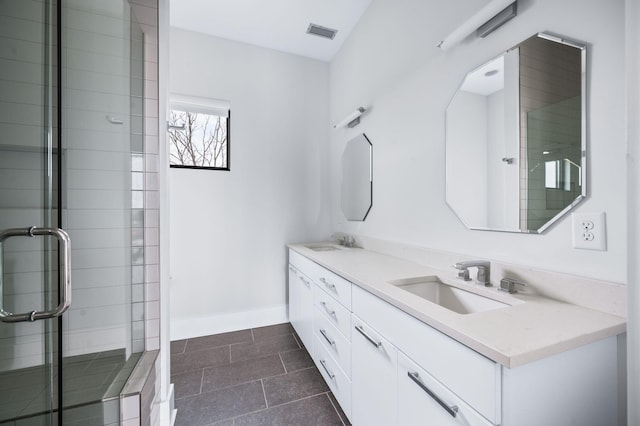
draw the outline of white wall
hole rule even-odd
[[[318,240],[329,234],[327,159],[329,136],[328,101],[328,64],[270,50],[176,29],[170,29],[171,54],[170,89],[172,93],[229,100],[231,104],[230,172],[218,171],[170,169],[171,278],[171,339],[176,339],[276,321],[286,321],[286,242]]]
[[[640,4],[635,0],[626,0],[625,4],[626,28],[626,37],[627,70],[626,81],[628,90],[627,103],[627,122],[628,176],[629,222],[629,254],[628,258],[629,284],[628,294],[629,318],[627,339],[628,345],[627,363],[628,399],[627,409],[629,425],[640,424],[640,405],[636,402],[640,401],[640,288],[638,284],[640,280],[640,221],[638,214],[640,207],[640,154],[640,23]]]
[[[449,141],[446,150],[446,161],[455,166],[447,169],[446,182],[447,186],[446,197],[447,202],[465,224],[476,227],[486,227],[488,220],[488,208],[487,204],[488,194],[488,179],[469,179],[470,176],[488,176],[487,163],[489,147],[489,130],[487,125],[489,113],[487,98],[488,97],[460,90],[447,108],[446,115],[446,134]],[[458,124],[465,123],[464,127]]]
[[[464,254],[626,283],[626,224],[624,38],[624,1],[541,0],[520,3],[517,17],[485,39],[469,38],[446,54],[435,47],[439,40],[486,3],[482,1],[399,0],[395,1],[374,1],[330,67],[330,118],[336,121],[360,104],[372,106],[360,125],[352,129],[337,129],[331,133],[331,210],[333,229]],[[467,230],[444,203],[444,111],[451,97],[467,72],[539,31],[548,31],[588,43],[588,117],[589,177],[588,199],[579,206],[578,211],[605,211],[607,215],[608,250],[603,252],[572,249],[570,219],[565,218],[540,236]],[[357,132],[365,132],[374,145],[374,202],[372,210],[365,223],[347,223],[342,217],[338,203],[339,161],[343,146]]]

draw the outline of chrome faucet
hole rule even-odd
[[[350,248],[357,247],[357,244],[355,239],[352,235],[341,233],[333,233],[332,238],[336,239],[339,245],[345,246]]]
[[[469,261],[464,261],[456,263],[454,267],[459,270],[458,274],[458,278],[466,281],[470,281],[469,272],[468,268],[473,267],[477,267],[478,270],[477,275],[477,282],[485,286],[491,286],[490,279],[490,261],[474,260]]]

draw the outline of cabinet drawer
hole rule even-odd
[[[299,254],[290,250],[290,262],[300,271],[310,278],[322,288],[330,295],[337,300],[348,309],[351,310],[351,283],[343,278]]]
[[[394,345],[450,390],[493,423],[499,424],[501,417],[501,366],[489,359],[384,301],[357,286],[353,286],[353,312],[384,336],[393,340]]]
[[[489,426],[493,425],[462,400],[424,370],[403,354],[399,352],[398,357],[398,424],[404,426],[420,426],[425,424],[444,425],[457,425],[461,423],[471,426]]]
[[[289,263],[297,269],[305,274],[309,275],[309,270],[314,267],[315,263],[303,256],[293,250],[289,249]]]
[[[323,377],[336,398],[347,417],[351,418],[351,410],[352,406],[351,399],[351,381],[341,369],[317,337],[315,343],[316,355],[315,362]]]
[[[326,350],[330,353],[348,377],[351,378],[351,343],[340,333],[336,327],[331,324],[319,310],[315,307],[314,312],[314,333],[317,339],[321,341]]]
[[[323,290],[318,285],[314,285],[314,304],[324,317],[328,319],[333,325],[337,327],[347,340],[351,341],[351,312]]]

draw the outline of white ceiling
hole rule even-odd
[[[460,89],[460,90],[485,96],[488,96],[504,88],[504,56],[502,55],[486,63],[473,71],[468,73]],[[486,74],[490,72],[490,76]]]
[[[198,32],[325,61],[330,61],[339,49],[372,0],[170,0],[170,14],[171,26]],[[310,23],[339,30],[332,40],[305,33]]]

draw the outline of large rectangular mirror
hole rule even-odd
[[[468,73],[446,109],[446,202],[468,228],[514,232],[540,233],[568,212],[586,196],[586,130],[585,98],[586,46],[544,33],[539,33]]]

